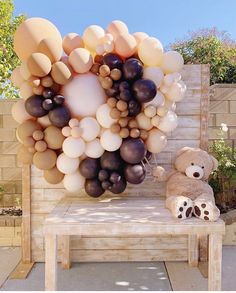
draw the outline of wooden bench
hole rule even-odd
[[[221,270],[222,248],[222,236],[224,233],[224,223],[221,219],[216,222],[205,222],[196,218],[187,219],[183,221],[174,219],[165,207],[165,201],[157,198],[124,197],[121,196],[117,197],[109,197],[96,201],[88,199],[81,200],[76,197],[66,197],[56,206],[46,219],[44,227],[45,239],[45,290],[56,290],[57,282],[57,237],[60,237],[62,242],[62,255],[61,260],[63,268],[70,268],[70,236],[75,235],[82,237],[140,237],[144,238],[171,235],[188,235],[188,261],[190,266],[197,266],[199,257],[198,238],[201,235],[209,236],[208,247],[209,251],[208,274],[208,289],[214,291],[221,290]],[[162,260],[165,261],[165,252]]]

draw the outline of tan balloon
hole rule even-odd
[[[104,37],[105,33],[105,32],[102,27],[101,27],[97,25],[92,25],[88,27],[87,27],[84,32],[82,37],[85,45],[88,49],[94,51],[96,50],[96,46],[98,45],[101,38]]]
[[[40,86],[40,81],[41,83],[40,78],[33,76],[31,76],[28,80],[29,85],[32,87],[36,87]]]
[[[150,129],[148,137],[146,141],[146,145],[148,150],[149,151],[153,153],[159,153],[165,149],[167,143],[167,139],[165,134],[159,130],[155,128],[151,130]]]
[[[48,127],[44,130],[44,139],[48,146],[48,148],[55,150],[60,149],[61,149],[63,142],[65,138],[62,133],[60,128],[52,125]]]
[[[71,71],[69,69],[63,62],[59,61],[52,65],[51,75],[54,81],[59,84],[62,85],[66,84],[68,81],[72,76]]]
[[[41,83],[43,87],[51,87],[53,84],[53,78],[52,80],[51,76],[46,76],[41,79]]]
[[[22,23],[17,29],[14,36],[14,49],[16,53],[21,60],[27,60],[31,54],[38,51],[38,46],[43,39],[51,38],[55,39],[55,43],[61,43],[62,39],[60,33],[56,27],[52,23],[46,19],[40,18],[29,18]]]
[[[138,55],[140,59],[145,65],[150,66],[157,66],[161,64],[163,57],[163,47],[161,43],[158,39],[152,37],[148,37],[141,42],[138,47]]]
[[[84,73],[88,72],[91,68],[93,64],[93,60],[92,56],[88,50],[83,48],[78,48],[76,49],[75,49],[70,53],[69,58],[68,60],[74,71],[78,73]]]
[[[56,151],[50,150],[52,149],[48,149],[43,152],[36,152],[33,157],[33,163],[38,169],[43,170],[48,170],[53,168],[56,164],[57,156],[55,152]]]
[[[42,129],[41,125],[37,122],[32,120],[29,120],[25,121],[17,127],[17,134],[20,140],[23,141],[24,141],[24,139],[30,136],[32,136],[35,130],[40,130]]]
[[[22,61],[21,65],[20,66],[20,73],[24,80],[28,80],[31,76],[31,74],[29,70],[27,65],[27,61]]]
[[[56,166],[54,168],[47,170],[44,171],[44,177],[47,182],[51,184],[56,184],[60,183],[63,179],[64,178],[64,174],[59,171]]]
[[[44,115],[46,116],[43,116],[37,119],[38,123],[44,128],[45,128],[51,125],[51,121],[49,119],[48,115]]]
[[[139,44],[139,43],[148,37],[149,37],[148,34],[147,34],[143,32],[136,32],[134,33],[133,34],[134,38],[135,37],[137,44],[138,46]]]
[[[15,68],[12,73],[10,79],[12,83],[15,87],[20,88],[21,84],[24,82],[24,78],[22,76],[20,72],[20,66],[19,66]]]
[[[154,82],[157,88],[159,88],[163,80],[164,76],[163,71],[158,67],[146,67],[145,69],[144,67],[143,78],[150,79]]]
[[[52,38],[46,38],[42,40],[41,41],[38,46],[38,52],[45,54],[50,60],[53,63],[60,60],[63,51],[62,48],[62,42],[59,42],[55,39],[51,37]]]
[[[66,126],[62,128],[62,132],[63,136],[67,137],[71,136],[71,129],[72,131],[71,127],[67,126]]]
[[[121,56],[127,58],[131,56],[136,52],[137,44],[136,40],[132,35],[128,34],[122,34],[118,36],[117,37],[115,41],[115,52]]]
[[[84,47],[84,43],[83,40],[78,34],[74,33],[68,33],[63,39],[62,45],[63,47],[64,52],[68,55],[75,49],[78,48],[82,48]]]
[[[71,128],[79,126],[79,120],[75,118],[72,118],[71,120],[70,118],[69,125]]]
[[[138,127],[141,129],[148,130],[152,129],[153,126],[151,122],[151,119],[145,115],[145,114],[141,112],[141,113],[136,116],[136,120],[138,124]]]
[[[17,123],[22,123],[27,120],[30,119],[36,120],[35,119],[35,118],[28,114],[28,113],[25,109],[25,101],[23,99],[19,99],[15,104],[14,102],[11,112],[13,117],[15,121],[19,122]]]
[[[181,54],[175,51],[169,51],[165,53],[164,54],[161,66],[163,70],[166,74],[169,73],[178,72],[182,70],[184,64],[184,60]]]
[[[32,53],[28,59],[27,62],[27,66],[31,74],[35,76],[42,77],[48,75],[51,70],[51,62],[49,58],[44,54],[40,53]]]
[[[17,161],[18,161],[24,164],[32,164],[33,160],[33,153],[30,153],[28,150],[28,148],[22,145],[21,145],[19,149],[18,148],[17,157]]]
[[[129,34],[127,25],[123,22],[119,20],[114,20],[116,21],[113,21],[109,24],[107,28],[107,32],[113,35],[114,39],[116,39],[119,35],[124,34]]]
[[[44,88],[42,85],[37,86],[39,87],[33,87],[33,93],[37,95],[42,95]]]
[[[47,145],[45,141],[41,140],[42,141],[37,141],[34,146],[36,151],[38,152],[42,152],[46,151],[47,147]]]
[[[26,100],[27,99],[35,93],[33,93],[33,89],[32,87],[29,83],[28,81],[25,81],[21,84],[19,92],[20,97]]]

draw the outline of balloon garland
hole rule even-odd
[[[44,171],[44,177],[51,185],[63,181],[64,187],[70,192],[77,192],[84,187],[87,194],[93,197],[100,197],[107,189],[115,194],[121,193],[126,189],[127,183],[138,184],[144,181],[146,174],[145,163],[151,159],[152,154],[160,153],[168,143],[166,135],[177,127],[176,102],[183,99],[186,89],[180,73],[184,63],[182,56],[176,51],[164,52],[163,47],[159,40],[141,32],[130,34],[125,23],[118,21],[111,21],[106,30],[94,24],[86,28],[82,36],[71,32],[62,39],[56,27],[46,19],[38,18],[30,18],[20,25],[14,36],[14,50],[22,62],[12,73],[11,80],[14,86],[18,87],[21,99],[15,103],[12,109],[12,116],[20,124],[15,132],[21,145],[17,156],[22,163],[31,164]]]

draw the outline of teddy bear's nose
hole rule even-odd
[[[193,175],[193,176],[197,178],[201,175],[197,172],[194,172]]]

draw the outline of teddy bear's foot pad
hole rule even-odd
[[[176,201],[174,211],[172,210],[174,216],[179,219],[184,219],[192,217],[193,209],[193,201],[187,198],[183,200],[178,200]]]
[[[193,212],[195,216],[206,221],[215,221],[219,218],[220,214],[220,212],[218,208],[212,203],[210,202],[206,202],[199,200],[194,203],[194,208]]]

